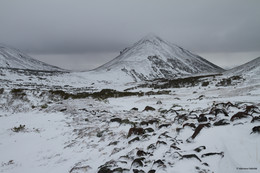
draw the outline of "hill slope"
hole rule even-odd
[[[206,60],[205,59],[186,50],[181,47],[165,41],[158,37],[153,35],[148,35],[136,43],[131,47],[127,48],[120,52],[120,55],[111,61],[93,70],[93,71],[101,73],[113,73],[116,75],[122,74],[123,75],[127,74],[136,80],[149,80],[157,78],[173,78],[177,76],[186,75],[196,74],[201,73],[215,73],[222,72],[223,69]]]
[[[258,75],[259,77],[260,73],[260,57],[257,58],[251,61],[239,66],[229,70],[224,73],[228,74],[241,75],[243,74],[244,75]]]
[[[32,58],[28,55],[16,49],[12,48],[9,47],[2,44],[0,44],[0,67],[3,68],[9,68],[28,69],[32,70],[51,71],[64,71],[64,70],[58,67],[54,66],[48,64]]]

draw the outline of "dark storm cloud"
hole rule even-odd
[[[28,52],[44,54],[67,54],[95,52],[112,52],[119,51],[125,47],[132,44],[148,33],[154,33],[171,42],[175,43],[195,52],[237,52],[260,51],[260,9],[260,0],[178,0],[99,0],[22,0],[2,0],[0,3],[0,42],[14,46]]]

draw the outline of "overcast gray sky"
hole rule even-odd
[[[0,0],[0,42],[20,49],[36,58],[51,64],[57,65],[64,68],[76,70],[84,70],[94,68],[112,59],[119,54],[119,51],[131,45],[149,33],[153,33],[166,40],[181,46],[223,67],[230,67],[238,65],[260,56],[260,0],[163,0],[48,0]]]

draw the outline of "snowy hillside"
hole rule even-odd
[[[260,57],[257,58],[251,61],[239,66],[229,70],[224,73],[226,74],[230,74],[230,75],[234,74],[239,75],[258,75],[259,77],[260,73]]]
[[[241,76],[245,79],[246,79],[245,83],[250,85],[254,84],[259,86],[260,80],[260,57],[257,58],[251,61],[239,66],[229,70],[223,73],[226,76]]]
[[[167,42],[156,36],[152,35],[148,35],[136,43],[131,47],[123,50],[118,57],[94,70],[94,72],[108,75],[108,74],[123,75],[127,74],[137,81],[142,80],[147,80],[158,78],[173,78],[177,76],[184,75],[196,74],[201,73],[216,73],[224,71],[219,67],[209,62],[201,57],[190,52],[178,46],[171,43]]]
[[[38,60],[36,60],[32,58],[24,53],[16,49],[12,48],[9,47],[2,44],[0,44],[0,68],[8,68],[27,69],[33,70],[50,71],[64,71],[64,70],[58,67],[47,64]]]

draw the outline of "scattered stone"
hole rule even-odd
[[[158,100],[156,104],[162,104],[162,101],[159,100],[159,102]]]
[[[184,122],[188,120],[188,118],[186,114],[181,114],[183,115],[176,114],[178,115],[174,118],[174,122],[178,122],[176,123],[181,124]]]
[[[143,170],[133,169],[133,173],[145,173]]]
[[[205,146],[201,146],[196,148],[195,147],[194,151],[198,152],[202,152],[201,151],[206,149],[206,147]]]
[[[98,132],[96,136],[100,138],[101,136],[102,138],[102,136],[104,132],[105,131],[101,131],[99,132]]]
[[[167,143],[163,141],[157,141],[156,144],[156,146],[161,145],[167,145]]]
[[[83,109],[78,109],[82,111],[88,112],[89,111],[85,108],[81,108]]]
[[[142,126],[144,125],[148,126],[148,122],[147,121],[143,121],[139,124]]]
[[[122,119],[120,118],[114,118],[109,121],[111,122],[116,122],[121,124]]]
[[[228,103],[219,103],[215,104],[215,107],[228,109],[230,107],[237,107],[230,102],[226,102]]]
[[[140,157],[143,156],[147,155],[149,153],[147,153],[142,150],[138,150],[136,154],[136,155]]]
[[[254,123],[256,121],[260,121],[260,116],[255,116],[257,117],[253,117],[251,121],[251,123]]]
[[[230,124],[228,120],[224,119],[222,119],[218,121],[213,124],[214,126],[218,126],[229,125]]]
[[[167,109],[159,108],[158,112],[159,111],[162,115],[163,114],[167,113],[168,110]]]
[[[245,110],[245,113],[249,114],[249,112],[252,112],[252,113],[255,112],[255,113],[259,113],[258,111],[259,111],[259,108],[253,105],[250,106],[246,106],[246,110]],[[257,111],[258,110],[258,111]]]
[[[113,145],[117,145],[119,141],[113,141],[115,142],[111,142],[107,145],[109,146]]]
[[[150,106],[146,106],[144,110],[142,111],[155,111],[156,109]]]
[[[157,167],[166,167],[164,163],[161,159],[157,159],[159,160],[154,161],[153,165],[157,165]]]
[[[209,164],[205,162],[203,163],[202,164],[202,165],[209,166]]]
[[[154,144],[150,144],[147,148],[147,150],[155,150],[156,148]]]
[[[138,108],[134,107],[130,110],[137,111],[138,111]]]
[[[167,138],[173,138],[171,136],[167,135],[168,132],[167,131],[159,135],[158,139]]]
[[[184,128],[176,128],[176,131],[179,135],[179,132]]]
[[[204,81],[201,85],[203,87],[205,87],[209,85],[209,82],[208,81]]]
[[[146,159],[143,157],[140,158],[138,158],[133,161],[131,165],[131,166],[135,166],[140,167],[138,166],[143,167],[144,166],[143,161],[144,160]]]
[[[189,154],[185,155],[182,155],[181,159],[189,159],[194,158],[200,161],[201,163],[201,161],[197,155],[193,154]]]
[[[230,121],[233,121],[239,119],[246,118],[250,115],[244,112],[239,112],[237,113],[231,117]]]
[[[196,128],[196,125],[193,123],[186,123],[183,125],[183,129],[185,126],[188,126],[194,129]]]
[[[251,134],[254,133],[260,133],[260,126],[256,126],[252,128],[252,130]]]
[[[202,129],[202,128],[206,127],[210,127],[210,123],[205,123],[207,124],[202,124],[198,125],[198,126],[195,130],[195,131],[191,137],[193,139],[199,134]]]
[[[171,145],[178,145],[176,144],[180,145],[178,144],[183,143],[183,140],[179,139],[175,139],[177,138],[177,136],[170,141],[173,141],[173,144]]]
[[[182,150],[180,148],[175,145],[175,143],[170,146],[170,147],[176,150]]]
[[[172,124],[163,124],[158,127],[160,129],[164,127],[166,127],[166,128]]]
[[[21,125],[20,123],[20,126],[12,128],[11,130],[14,132],[21,132],[25,130],[25,125]]]
[[[146,128],[145,131],[146,132],[150,133],[155,131],[154,130],[153,128]]]
[[[150,124],[158,123],[160,121],[156,119],[151,119],[153,120],[146,121],[142,121],[140,124],[140,125],[144,125],[148,126]]]
[[[138,128],[132,127],[134,128],[130,128],[128,134],[127,138],[131,136],[133,134],[138,135],[142,135],[146,132],[145,131],[143,128]]]
[[[127,119],[123,119],[121,122],[121,124],[128,124],[134,126],[135,126],[135,122],[133,122]]]
[[[205,95],[201,95],[197,98],[200,100],[201,100],[206,97],[205,96]]]
[[[76,173],[80,171],[86,172],[90,172],[88,171],[92,168],[89,166],[76,166],[72,168],[69,172],[70,173]]]
[[[224,157],[224,152],[217,153],[215,152],[213,153],[206,153],[201,155],[202,158],[215,155],[221,155],[219,156]]]
[[[150,136],[152,136],[148,134],[144,134],[143,136],[142,134],[142,139],[145,139],[149,137]]]
[[[221,113],[225,115],[225,116],[229,116],[226,110],[225,109],[221,109],[214,107],[210,110],[209,114],[212,114],[216,116]]]
[[[14,160],[9,160],[8,162],[0,164],[2,165],[0,166],[6,166],[15,164]]]
[[[159,120],[157,119],[151,119],[153,120],[149,120],[148,123],[149,124],[159,123]]]
[[[131,170],[124,168],[119,167],[112,170],[114,171],[111,172],[115,173],[119,173],[128,172]]]
[[[207,122],[208,120],[206,116],[204,115],[206,114],[200,114],[198,118],[198,122]]]
[[[68,109],[65,108],[63,109],[61,109],[60,112],[64,112]]]
[[[99,173],[113,173],[113,171],[112,170],[107,167],[109,166],[103,166],[105,167],[101,167],[98,172]]]
[[[134,138],[127,143],[130,144],[131,144],[131,143],[136,141],[140,141],[140,138],[138,137],[136,137]]]
[[[4,93],[4,88],[1,88],[0,91],[0,95]]]

